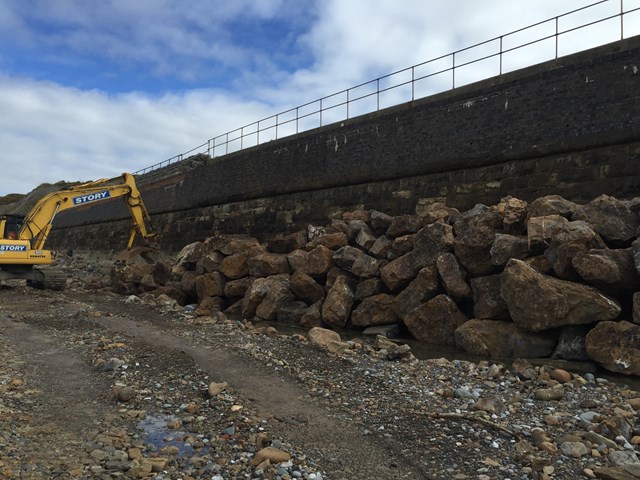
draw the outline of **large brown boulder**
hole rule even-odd
[[[589,325],[579,325],[575,326],[566,326],[561,329],[557,345],[552,355],[553,358],[582,361],[589,360],[589,356],[586,350],[585,342],[587,334],[592,327]]]
[[[183,247],[176,257],[176,264],[182,266],[188,270],[195,270],[198,261],[207,253],[211,251],[203,242],[194,242]]]
[[[196,279],[196,290],[199,302],[208,297],[219,297],[224,295],[225,279],[221,273],[217,272],[213,272],[198,276]]]
[[[356,301],[360,301],[367,297],[381,293],[382,293],[385,287],[381,279],[376,277],[371,278],[363,279],[359,281],[356,287],[355,298]]]
[[[507,305],[501,295],[501,275],[490,275],[492,276],[479,277],[471,279],[471,286],[473,294],[473,300],[474,304],[473,311],[475,318],[480,319],[491,319],[495,320],[502,319],[508,319],[509,314]]]
[[[241,312],[244,319],[252,319],[255,315],[256,310],[266,295],[269,287],[267,282],[267,278],[262,277],[254,280],[244,295],[242,302],[242,310]]]
[[[599,323],[587,334],[586,343],[586,348],[590,357],[610,371],[631,375],[640,375],[640,326],[626,321],[613,322],[608,320]]]
[[[352,326],[365,328],[373,326],[395,324],[400,320],[393,309],[395,296],[387,294],[379,294],[365,298],[353,311],[351,315]]]
[[[572,218],[575,220],[583,220],[593,225],[595,229],[609,245],[617,247],[628,246],[635,237],[636,233],[636,229],[640,226],[640,219],[637,214],[631,211],[625,203],[613,197],[605,195],[601,195],[590,202],[586,205],[579,207],[573,214]]]
[[[348,320],[354,301],[354,294],[348,277],[344,275],[339,275],[333,283],[327,294],[326,298],[322,306],[322,318],[324,322],[332,326],[337,327],[344,328]]]
[[[493,357],[518,357],[527,358],[548,357],[553,351],[556,344],[556,336],[555,332],[532,333],[521,330],[512,322],[496,320],[485,320],[473,319],[465,323],[456,330],[455,335],[456,346],[472,354]]]
[[[183,274],[179,283],[179,286],[183,291],[188,298],[192,300],[197,298],[196,281],[198,277],[195,271],[186,270]]]
[[[540,197],[529,204],[527,210],[527,223],[531,217],[538,217],[556,215],[570,219],[573,213],[578,207],[578,205],[558,195],[550,195],[548,196]]]
[[[524,259],[529,256],[528,238],[524,236],[516,236],[504,234],[496,234],[490,250],[491,263],[496,266],[504,266],[510,258]]]
[[[259,277],[266,277],[274,275],[291,273],[288,260],[286,254],[268,253],[263,253],[248,259],[247,263],[249,270],[249,275]]]
[[[378,237],[374,243],[369,250],[369,253],[376,258],[381,259],[387,258],[387,255],[392,248],[393,242],[389,237],[383,235]]]
[[[460,212],[455,208],[446,206],[446,197],[429,197],[427,198],[419,198],[416,203],[415,211],[420,217],[423,225],[436,222],[452,223],[461,216]]]
[[[292,272],[301,271],[305,271],[307,263],[309,252],[301,249],[297,249],[287,254],[287,259],[289,263],[290,268]]]
[[[454,252],[459,262],[470,276],[481,276],[490,274],[495,270],[491,260],[491,248],[493,244],[496,230],[485,226],[478,226],[477,228],[465,230],[460,235],[456,234],[454,242]]]
[[[455,345],[455,330],[467,321],[467,317],[460,311],[454,301],[446,295],[441,294],[414,309],[404,317],[404,322],[412,335],[417,339],[425,343],[441,345]]]
[[[587,324],[598,321],[615,319],[621,311],[620,305],[613,299],[608,297],[592,287],[558,279],[540,273],[520,260],[513,259],[508,262],[501,279],[501,295],[508,307],[511,318],[521,329],[535,332],[567,325]]]
[[[466,273],[460,265],[454,254],[450,253],[445,253],[437,257],[436,266],[444,287],[448,295],[456,301],[463,301],[471,299],[472,295],[471,288],[466,280]]]
[[[566,279],[575,279],[579,278],[572,264],[573,258],[579,253],[586,252],[592,249],[605,249],[606,245],[600,236],[592,229],[590,225],[582,221],[573,221],[567,223],[563,227],[552,232],[550,245],[543,253],[550,261],[557,276]]]
[[[209,252],[203,255],[198,261],[196,265],[195,269],[198,274],[210,273],[215,271],[219,271],[222,260],[226,257],[221,253],[216,251],[214,252]]]
[[[236,235],[220,235],[208,238],[204,242],[210,251],[217,251],[228,256],[247,251],[252,256],[260,253],[264,253],[266,250],[255,238],[248,235],[240,234]]]
[[[640,275],[635,268],[631,248],[614,250],[602,249],[579,253],[572,259],[572,265],[585,282],[611,294],[623,294],[631,292],[640,287]]]
[[[253,281],[254,281],[254,277],[243,277],[243,278],[232,280],[226,281],[224,287],[224,296],[229,297],[243,297]]]
[[[350,242],[357,245],[365,250],[369,250],[376,240],[377,237],[372,232],[367,223],[363,220],[357,219],[359,220],[352,220],[347,223],[347,235]]]
[[[416,215],[400,215],[392,218],[390,225],[386,232],[386,236],[393,238],[417,232],[422,226],[420,218]]]
[[[348,238],[346,233],[342,232],[331,232],[329,233],[324,233],[316,237],[307,244],[305,248],[308,250],[311,250],[319,246],[323,246],[331,250],[335,250],[348,244]]]
[[[529,252],[533,255],[542,254],[551,243],[551,237],[555,232],[564,228],[568,221],[565,217],[558,215],[547,215],[545,216],[534,216],[529,218],[527,224],[527,232]]]
[[[393,219],[393,217],[385,213],[375,210],[371,210],[369,213],[369,223],[371,228],[375,234],[380,235],[384,234],[387,230]]]
[[[322,315],[321,313],[322,301],[318,301],[307,308],[307,309],[300,319],[299,322],[300,326],[307,328],[318,327],[322,325]]]
[[[508,196],[508,197],[503,198],[497,206],[498,213],[502,216],[503,222],[502,228],[506,234],[521,235],[525,232],[528,205],[526,201]]]
[[[381,265],[380,260],[374,258],[368,255],[358,248],[350,246],[340,247],[334,254],[333,259],[334,264],[344,270],[362,278],[367,278],[379,275]]]
[[[633,294],[632,301],[632,316],[634,323],[639,324],[640,324],[640,292],[636,292]]]
[[[307,242],[306,232],[299,231],[289,234],[277,235],[270,239],[267,246],[268,250],[273,253],[287,254],[295,250],[304,248]]]
[[[639,238],[632,243],[632,250],[635,268],[636,268],[636,271],[640,273],[640,238]]]
[[[391,260],[398,258],[402,256],[407,253],[412,251],[414,247],[414,240],[417,234],[408,234],[396,238],[392,241],[390,250],[387,253],[387,258]]]
[[[381,278],[389,290],[393,291],[397,291],[404,287],[414,278],[419,270],[415,267],[411,253],[408,253],[392,261],[383,267],[381,269]]]
[[[155,268],[153,264],[131,264],[117,263],[112,266],[110,273],[111,281],[115,288],[119,288],[124,285],[128,284],[137,286],[145,275],[153,275]]]
[[[314,303],[324,298],[325,293],[323,287],[320,285],[310,276],[301,271],[297,271],[292,274],[290,278],[290,287],[293,293],[298,297],[310,303]]]
[[[493,269],[490,260],[490,250],[495,234],[501,231],[503,220],[497,207],[488,207],[479,203],[472,209],[464,213],[453,225],[455,234],[454,251],[461,264],[470,276],[477,276],[489,274]]]
[[[295,298],[290,289],[289,282],[289,276],[285,274],[280,274],[265,278],[265,285],[266,293],[255,311],[256,317],[265,320],[276,320],[279,309],[284,305],[293,301]]]
[[[220,270],[227,278],[234,279],[238,279],[247,276],[249,273],[249,269],[248,262],[250,253],[247,251],[236,253],[226,257],[221,261]]]
[[[435,266],[429,266],[421,269],[415,279],[403,290],[397,295],[393,308],[398,317],[403,318],[410,312],[424,302],[435,296],[439,286],[437,270]]]
[[[413,250],[412,255],[415,268],[418,270],[426,266],[435,265],[437,259],[441,254],[452,251],[454,242],[453,229],[450,225],[438,222],[426,226],[418,232],[413,241]]]
[[[304,272],[312,276],[321,276],[326,275],[333,266],[333,251],[325,246],[321,245],[308,252],[306,266]]]

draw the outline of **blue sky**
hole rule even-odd
[[[0,0],[0,167],[0,194],[27,192],[42,182],[89,180],[115,176],[124,171],[134,171],[186,151],[219,134],[351,86],[592,3],[582,0],[109,0]],[[615,39],[616,26],[606,25],[587,33],[588,41],[567,35],[563,54]],[[619,11],[619,0],[612,0],[573,18],[587,20]],[[538,51],[532,48],[513,57],[513,68],[543,60]],[[633,16],[625,27],[627,34],[639,34],[640,15]],[[494,74],[488,66],[478,65],[470,74],[489,77]],[[624,0],[626,10],[640,6],[640,0]],[[567,19],[563,28],[570,28],[572,20]]]

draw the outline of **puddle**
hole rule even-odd
[[[188,442],[194,438],[193,434],[183,431],[169,429],[167,425],[178,417],[168,415],[150,415],[138,423],[138,428],[144,432],[142,438],[146,446],[150,444],[154,446],[159,450],[166,447],[176,447],[178,450],[178,457],[192,457],[197,453],[201,453],[207,450],[207,447],[197,450]]]

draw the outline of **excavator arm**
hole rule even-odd
[[[129,209],[133,221],[133,225],[127,247],[132,247],[136,234],[138,234],[146,241],[155,235],[151,227],[150,218],[135,182],[133,175],[124,172],[121,184],[108,184],[114,179],[103,179],[69,188],[69,189],[51,193],[39,200],[30,212],[24,219],[22,227],[18,235],[19,240],[29,240],[31,244],[31,249],[38,250],[43,249],[53,225],[54,220],[59,212],[86,204],[100,202],[112,198],[123,197]]]

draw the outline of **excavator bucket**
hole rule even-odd
[[[162,256],[158,248],[143,246],[140,246],[120,251],[116,256],[115,261],[118,263],[127,265],[138,264],[154,264],[162,260]]]

